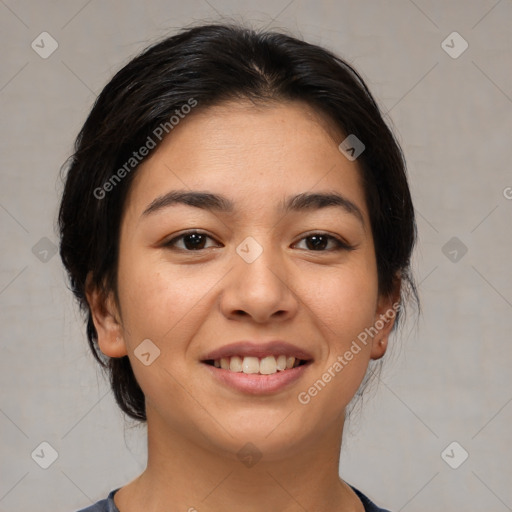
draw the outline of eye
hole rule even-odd
[[[218,246],[218,244],[214,244],[210,246],[206,245],[208,240],[213,240],[213,238],[206,234],[201,232],[195,231],[191,231],[182,234],[170,240],[163,245],[166,247],[175,248],[180,250],[189,251],[196,251],[205,249],[214,246],[212,247]]]
[[[304,242],[306,247],[299,247],[297,248],[321,252],[343,250],[352,250],[356,248],[331,235],[324,233],[314,233],[300,240],[295,246]]]

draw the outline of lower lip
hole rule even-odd
[[[301,377],[310,365],[311,361],[294,368],[276,372],[277,373],[269,375],[253,374],[246,374],[242,372],[234,372],[220,368],[204,363],[203,364],[214,377],[224,384],[241,392],[254,395],[263,395],[272,394],[281,391],[295,382]]]

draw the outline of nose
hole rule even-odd
[[[296,295],[291,286],[284,262],[279,258],[272,255],[270,249],[265,249],[257,259],[249,264],[236,254],[234,256],[234,268],[230,273],[221,297],[221,309],[226,318],[239,320],[244,319],[250,319],[254,322],[261,323],[289,320],[296,315],[298,308],[298,301]]]

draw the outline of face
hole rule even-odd
[[[129,356],[133,369],[146,398],[148,424],[214,451],[236,453],[248,440],[273,457],[282,457],[333,432],[341,432],[344,410],[363,380],[370,359],[382,357],[393,321],[388,313],[396,297],[379,297],[375,252],[357,161],[349,161],[337,148],[344,136],[337,133],[309,107],[295,102],[256,107],[246,103],[228,103],[195,113],[184,119],[137,171],[128,196],[121,226],[117,305],[111,299],[101,308],[95,293],[89,294],[102,352],[111,357]],[[293,368],[282,369],[285,360]]]

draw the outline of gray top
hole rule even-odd
[[[113,499],[114,495],[119,489],[119,488],[111,491],[106,499],[101,500],[94,504],[86,508],[84,508],[76,512],[120,512],[116,506]],[[365,512],[389,512],[388,510],[380,508],[376,505],[368,498],[365,495],[355,488],[351,486],[354,491],[358,496],[361,500],[365,508]]]

